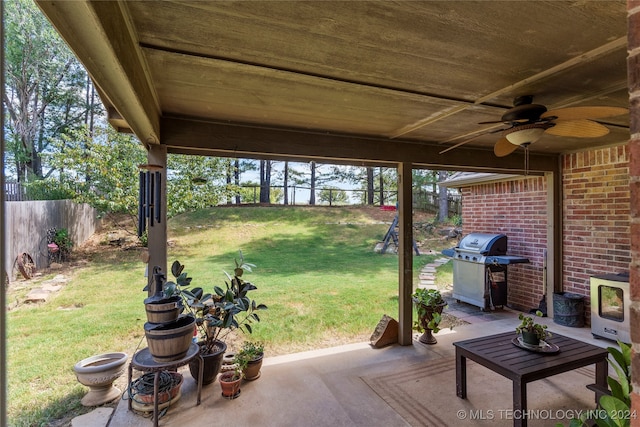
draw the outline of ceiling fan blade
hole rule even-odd
[[[490,124],[505,123],[501,120],[497,120],[495,121],[488,121],[478,122],[478,124]]]
[[[528,119],[517,119],[508,121],[503,120],[493,121],[488,121],[480,122],[477,124],[490,124],[503,123],[507,124],[512,123],[525,123],[529,121]]]
[[[592,138],[607,135],[610,131],[607,127],[599,123],[589,120],[584,119],[580,120],[575,120],[559,121],[553,126],[547,129],[545,133],[557,136],[569,137]]]
[[[540,118],[557,117],[558,120],[569,120],[590,119],[594,119],[610,117],[626,114],[628,114],[628,109],[619,107],[601,106],[586,106],[582,107],[574,107],[562,108],[548,111],[542,114]]]
[[[504,137],[497,141],[494,147],[494,154],[498,157],[503,157],[508,155],[515,151],[519,147],[511,143]]]

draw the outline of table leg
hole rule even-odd
[[[456,392],[457,396],[463,399],[466,399],[467,388],[466,375],[466,357],[462,355],[458,348],[456,346]]]
[[[527,427],[527,421],[526,417],[527,413],[527,401],[526,382],[524,382],[519,378],[513,380],[513,423],[514,427]]]
[[[154,427],[158,427],[158,420],[159,416],[158,411],[158,400],[159,382],[160,372],[162,371],[156,371],[154,377],[154,410],[153,415],[154,423]]]
[[[602,390],[608,389],[608,384],[607,380],[608,374],[608,360],[606,356],[603,360],[596,362],[595,378],[595,382],[597,387]],[[596,392],[596,405],[599,401],[600,394]]]
[[[132,364],[129,364],[128,371],[128,376],[127,389],[130,390],[132,378]],[[132,397],[134,396],[129,395],[128,398],[128,408],[130,412],[132,409]]]
[[[197,405],[200,405],[201,401],[201,392],[203,380],[204,362],[204,360],[201,354],[198,354],[199,365],[199,369],[197,389]]]

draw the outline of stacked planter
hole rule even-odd
[[[182,309],[181,296],[164,297],[162,290],[165,277],[155,268],[154,277],[156,281],[156,294],[144,300],[147,317],[147,321],[144,326],[149,351],[155,361],[159,363],[165,363],[181,359],[185,357],[191,344],[195,328],[196,319],[192,315],[181,316]]]

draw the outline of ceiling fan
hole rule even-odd
[[[545,106],[532,103],[533,95],[515,97],[514,102],[514,107],[505,112],[499,121],[480,122],[479,124],[485,124],[504,123],[511,126],[505,129],[500,129],[494,132],[502,131],[503,135],[494,146],[494,152],[496,156],[501,157],[507,156],[521,146],[528,150],[528,146],[541,138],[545,133],[557,136],[588,138],[600,137],[609,133],[609,128],[595,121],[597,119],[621,115],[629,112],[626,108],[603,106],[590,106],[561,108],[547,111]]]

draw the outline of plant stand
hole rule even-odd
[[[432,345],[437,343],[436,339],[433,335],[432,330],[428,328],[425,328],[425,332],[419,337],[419,341],[424,344]]]
[[[128,384],[131,384],[133,369],[145,372],[154,372],[154,392],[153,417],[154,427],[158,427],[158,416],[159,412],[158,403],[158,381],[161,371],[166,370],[171,370],[187,364],[193,359],[198,358],[200,365],[200,375],[202,375],[203,369],[203,360],[200,354],[200,348],[197,344],[192,343],[189,348],[186,355],[182,359],[163,363],[156,362],[153,358],[148,348],[136,352],[132,358],[128,371]],[[200,378],[197,389],[197,405],[201,404],[201,397],[202,379]],[[132,411],[132,400],[129,398],[128,407]]]
[[[425,311],[425,315],[420,318],[421,325],[425,332],[420,336],[418,340],[423,344],[432,345],[438,343],[434,335],[432,329],[428,328],[428,323],[432,320],[434,312],[435,313],[441,314],[443,310],[446,305],[446,302],[435,307],[423,305],[422,306]]]

